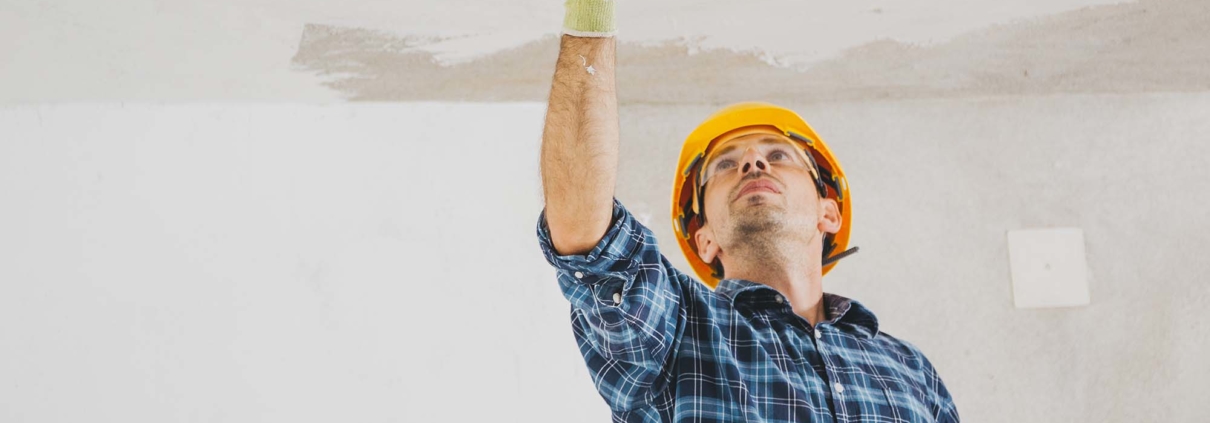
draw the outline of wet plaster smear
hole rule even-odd
[[[864,99],[959,95],[1046,94],[1057,92],[1134,92],[1201,90],[1207,88],[1207,1],[1167,0],[1121,3],[1094,0],[1030,1],[1019,2],[938,0],[827,2],[823,1],[691,2],[620,2],[619,86],[622,103],[726,102],[737,98]],[[528,0],[492,6],[461,1],[359,1],[339,4],[315,0],[224,0],[202,3],[132,0],[102,3],[68,0],[53,2],[15,2],[1,16],[0,101],[10,103],[60,101],[305,101],[446,99],[472,101],[543,100],[557,47],[555,36],[562,18],[562,1]]]

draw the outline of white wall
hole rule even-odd
[[[593,387],[571,334],[567,303],[538,247],[534,229],[541,206],[538,153],[544,104],[412,104],[324,106],[278,105],[80,105],[7,107],[0,110],[0,235],[0,422],[157,421],[519,421],[608,421],[608,411]]]
[[[533,233],[541,205],[538,163],[543,104],[396,103],[345,105],[91,105],[15,106],[0,109],[0,330],[0,421],[608,421],[608,410],[593,387],[572,338],[566,306]],[[841,158],[854,193],[853,243],[863,249],[826,276],[824,289],[857,298],[875,310],[885,330],[919,345],[939,369],[967,422],[1066,422],[1205,421],[1210,328],[1204,317],[1210,286],[1204,283],[1210,191],[1206,189],[1210,96],[1201,94],[960,99],[788,105],[806,116]],[[686,270],[667,221],[668,189],[680,140],[713,106],[623,106],[619,198],[657,234],[666,257]],[[1013,308],[1005,231],[1056,226],[1081,227],[1086,235],[1092,304],[1084,307],[1021,310]]]

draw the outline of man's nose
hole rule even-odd
[[[742,173],[746,175],[747,174],[754,169],[758,169],[761,171],[768,172],[768,165],[766,161],[755,148],[749,148],[745,153],[742,159]]]

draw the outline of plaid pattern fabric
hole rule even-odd
[[[777,291],[755,282],[725,278],[714,291],[673,267],[659,251],[652,232],[636,220],[615,197],[612,224],[600,243],[585,255],[558,255],[551,241],[543,209],[538,222],[539,243],[547,260],[557,269],[558,282],[571,307],[572,331],[598,390],[611,409],[614,422],[958,422],[958,414],[952,398],[930,361],[913,345],[879,330],[875,315],[856,300],[824,293],[828,320],[813,327],[794,313]]]

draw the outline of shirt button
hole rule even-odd
[[[621,297],[620,292],[615,292],[613,295],[613,299],[615,304],[620,304],[621,300]]]
[[[774,299],[780,304],[784,304],[785,301],[783,297],[779,295]]]
[[[838,393],[843,393],[844,389],[843,385],[842,385],[839,383],[835,383],[834,386],[835,391]]]
[[[584,274],[582,272],[578,271],[574,273],[574,276],[578,279],[579,279],[583,278]]]
[[[815,333],[815,338],[818,340],[822,338],[822,333],[820,329],[816,328]]]

